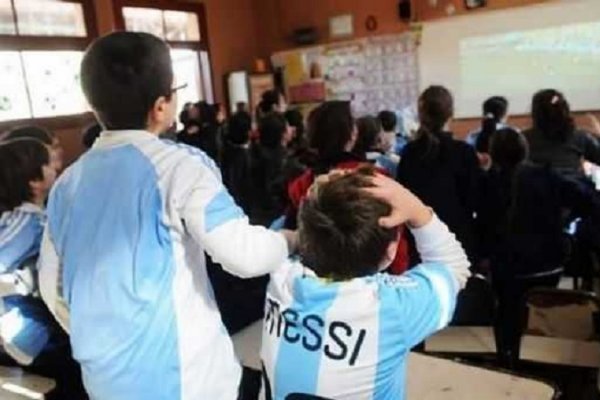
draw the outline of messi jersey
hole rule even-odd
[[[435,218],[425,228],[413,231],[425,263],[401,276],[393,276],[383,273],[343,282],[332,282],[320,279],[314,273],[297,262],[290,262],[272,275],[267,294],[261,357],[264,365],[266,399],[283,400],[293,394],[311,395],[331,399],[373,399],[380,400],[404,398],[406,357],[411,348],[431,334],[447,325],[453,314],[458,292],[468,277],[469,264],[463,250],[441,222]]]
[[[53,188],[48,205],[48,226],[44,235],[40,260],[41,291],[45,302],[70,334],[74,357],[81,365],[85,388],[93,400],[160,400],[237,399],[241,371],[233,352],[232,343],[222,323],[205,267],[205,251],[231,273],[244,277],[266,274],[279,266],[287,256],[287,245],[282,235],[260,227],[252,227],[222,185],[220,174],[213,161],[202,152],[187,146],[166,142],[145,131],[115,131],[103,133],[94,146],[62,175]]]
[[[0,339],[5,350],[11,357],[21,364],[26,365],[31,364],[34,360],[49,343],[52,334],[53,326],[50,315],[42,301],[34,296],[37,288],[35,264],[40,248],[44,226],[46,219],[44,211],[38,206],[30,203],[25,203],[15,209],[0,215],[0,294],[1,298]]]

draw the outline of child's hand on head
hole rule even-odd
[[[388,217],[380,218],[380,225],[389,228],[397,227],[405,223],[414,228],[418,228],[428,224],[432,217],[432,213],[431,209],[424,205],[420,199],[407,189],[395,181],[379,173],[370,179],[374,186],[363,190],[386,202],[392,206],[392,212]]]

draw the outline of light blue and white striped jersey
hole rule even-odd
[[[295,262],[288,262],[284,268],[272,273],[267,295],[261,356],[264,366],[266,399],[285,400],[290,394],[306,394],[332,399],[364,399],[387,400],[404,399],[406,357],[411,348],[436,331],[446,326],[453,315],[457,295],[469,276],[469,263],[460,245],[444,225],[435,217],[428,225],[413,232],[424,263],[401,276],[393,276],[383,273],[343,282],[332,282],[320,279],[310,270]]]
[[[223,326],[206,271],[204,250],[231,273],[244,277],[265,274],[280,266],[289,253],[283,235],[258,227],[253,227],[222,185],[219,170],[205,154],[193,148],[164,141],[145,131],[114,131],[103,133],[94,146],[62,175],[51,192],[48,207],[48,227],[45,232],[40,261],[41,290],[44,300],[70,334],[74,358],[81,363],[85,388],[94,400],[160,400],[237,399],[240,376],[240,368],[234,355],[231,341]]]
[[[38,206],[31,203],[25,203],[11,211],[3,213],[0,217],[0,296],[2,297],[0,323],[0,339],[6,352],[19,363],[25,365],[31,364],[49,342],[51,334],[47,311],[39,299],[35,299],[34,295],[37,287],[35,265],[39,251],[46,217],[44,211]]]

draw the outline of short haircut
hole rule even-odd
[[[373,169],[364,167],[347,174],[332,177],[327,183],[315,183],[301,207],[299,214],[299,229],[300,251],[302,262],[319,276],[336,280],[345,280],[370,275],[377,272],[389,246],[397,237],[397,230],[380,227],[379,219],[390,214],[392,206],[374,197],[361,189],[371,186],[368,177],[374,174]]]
[[[482,108],[484,117],[491,118],[495,119],[497,123],[498,122],[505,117],[508,111],[508,101],[505,97],[499,96],[493,96],[484,101]]]
[[[395,132],[397,125],[397,115],[393,112],[388,110],[384,110],[378,114],[378,118],[381,124],[384,131],[389,132]]]
[[[354,129],[354,121],[352,115],[350,103],[345,101],[329,101],[322,104],[312,111],[308,119],[308,134],[309,146],[317,151],[319,159],[324,160],[333,159],[337,157],[345,151],[345,147],[352,138],[352,134]]]
[[[512,170],[527,159],[529,154],[529,150],[527,141],[523,134],[511,128],[504,128],[495,132],[490,141],[490,155],[492,160],[492,164],[496,169],[505,170]]]
[[[83,145],[86,149],[90,149],[94,144],[100,135],[102,131],[102,127],[98,123],[94,123],[86,128],[83,133],[82,140]]]
[[[376,147],[381,130],[381,126],[379,120],[372,116],[364,116],[357,120],[358,137],[354,149],[354,154],[363,155]]]
[[[10,211],[19,206],[24,202],[31,201],[33,196],[30,185],[30,182],[44,179],[43,166],[50,164],[50,158],[48,149],[45,144],[38,140],[29,138],[19,138],[10,140],[0,143],[0,212]]]
[[[146,129],[148,114],[153,107],[157,99],[163,96],[170,100],[172,94],[173,74],[169,47],[162,40],[150,34],[134,32],[116,32],[96,40],[86,51],[81,66],[81,81],[83,92],[101,123],[107,129]]]
[[[230,119],[228,125],[228,133],[227,137],[230,142],[237,145],[242,145],[248,143],[249,139],[250,132],[252,128],[252,119],[249,113],[241,111],[243,112],[236,112]]]
[[[52,146],[54,144],[55,138],[53,134],[44,128],[38,126],[30,125],[15,128],[9,131],[4,138],[4,140],[25,139],[33,139],[41,142],[48,146]]]
[[[262,146],[273,149],[281,146],[284,134],[287,128],[287,122],[284,117],[284,116],[278,113],[273,112],[264,116],[260,119],[258,127],[259,133],[259,141]]]
[[[273,90],[268,90],[262,93],[261,97],[261,101],[259,105],[260,111],[264,114],[268,113],[273,112],[275,108],[279,103],[282,96],[283,96],[281,92],[275,89],[271,89]]]
[[[304,118],[301,112],[297,109],[288,109],[284,115],[289,125],[295,128],[297,136],[303,136],[305,129],[304,122]]]

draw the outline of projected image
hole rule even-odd
[[[567,94],[583,92],[600,93],[600,22],[592,22],[526,31],[520,31],[480,37],[467,38],[460,41],[460,67],[462,96],[468,98],[481,97],[483,88],[491,94],[502,93],[532,93],[541,88],[553,87],[563,91]]]

